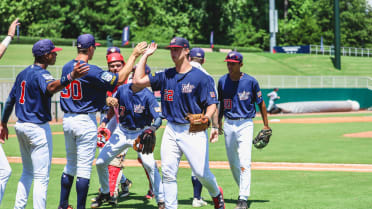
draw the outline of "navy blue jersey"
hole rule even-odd
[[[47,122],[51,120],[51,98],[52,94],[47,91],[47,85],[55,80],[50,73],[46,70],[37,65],[31,65],[19,73],[17,77],[13,87],[9,95],[9,99],[13,105],[15,102],[15,112],[17,117],[19,121],[40,124]]]
[[[108,91],[112,91],[117,84],[118,80],[118,75],[110,72],[104,71],[100,68],[94,65],[87,64],[90,66],[90,69],[86,75],[80,78],[73,81],[61,91],[60,98],[61,107],[64,112],[77,113],[84,113],[97,112],[102,110],[105,105],[106,93]],[[62,70],[62,76],[64,76],[71,72],[72,72],[74,66],[77,62],[75,59],[65,64]],[[84,63],[83,60],[79,62]]]
[[[243,74],[239,81],[231,81],[229,74],[224,75],[219,79],[218,86],[218,91],[219,99],[221,104],[224,108],[224,116],[231,119],[244,118],[254,118],[256,113],[255,107],[255,103],[259,104],[263,101],[262,94],[260,89],[259,84],[256,79],[248,75],[243,73]]]
[[[216,93],[209,77],[203,72],[194,67],[190,71],[184,74],[177,73],[176,68],[170,68],[163,71],[157,72],[153,75],[149,74],[150,83],[153,91],[160,90],[161,92],[161,99],[162,115],[169,121],[183,124],[190,123],[185,118],[187,113],[196,114],[205,112],[207,107],[210,105],[219,103],[216,97]]]
[[[160,109],[159,105],[155,97],[151,91],[146,88],[138,92],[134,93],[131,89],[132,84],[120,85],[114,97],[118,99],[119,107],[119,118],[120,124],[126,128],[143,128],[147,126],[150,126],[153,120],[154,119],[159,117]]]

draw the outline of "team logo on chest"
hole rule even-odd
[[[139,103],[138,105],[134,105],[134,112],[136,113],[140,113],[138,114],[142,113],[143,113],[143,112],[145,108],[145,107],[140,105]]]
[[[238,93],[239,99],[240,100],[247,100],[249,98],[250,92],[243,91],[243,92]]]
[[[191,93],[192,91],[195,87],[195,86],[189,83],[185,84],[182,84],[182,93]]]

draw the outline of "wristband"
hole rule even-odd
[[[220,129],[218,127],[214,126],[211,128],[216,129]]]
[[[68,73],[67,75],[61,77],[61,81],[60,79],[61,85],[66,86],[71,83],[74,79],[72,79],[71,74],[72,73]]]
[[[7,48],[10,43],[12,39],[12,37],[8,35],[9,36],[6,36],[4,40],[3,40],[1,44],[5,46]]]

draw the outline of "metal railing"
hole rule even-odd
[[[366,48],[345,47],[344,47],[342,47],[340,48],[341,52],[340,52],[342,56],[353,56],[368,57],[372,57],[372,49]],[[323,55],[334,55],[334,46],[323,46],[323,47],[319,45],[310,45],[310,54]]]

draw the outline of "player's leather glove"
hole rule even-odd
[[[109,139],[111,135],[111,133],[109,129],[105,128],[100,128],[98,129],[97,140],[97,146],[101,148],[105,146],[105,144]]]
[[[265,147],[269,142],[269,140],[272,134],[272,130],[270,129],[265,129],[267,130],[262,129],[257,135],[253,141],[253,145],[258,149],[261,149]]]
[[[210,121],[208,117],[202,114],[188,114],[186,118],[185,119],[189,121],[190,121],[190,125],[189,132],[190,132],[194,133],[206,130],[209,126],[210,125]]]
[[[142,154],[148,154],[153,153],[156,142],[156,137],[155,133],[156,129],[155,127],[150,127],[142,132],[133,143],[133,149],[137,151],[138,152],[142,152]]]

